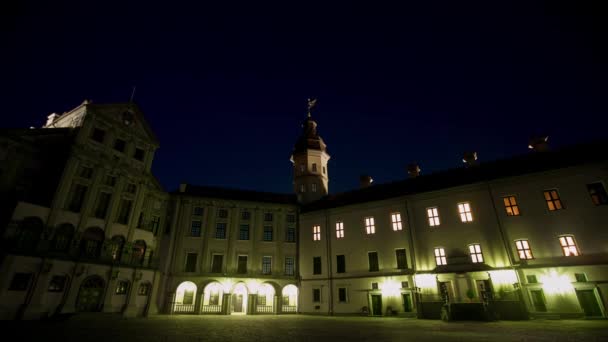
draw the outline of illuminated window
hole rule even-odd
[[[262,259],[262,274],[271,274],[272,266],[271,261],[272,263],[272,257],[268,256],[263,256]]]
[[[544,191],[544,196],[549,210],[552,211],[563,209],[563,207],[557,190],[548,190]]]
[[[320,241],[321,239],[321,235],[320,226],[316,225],[318,226],[313,226],[313,240],[316,241]]]
[[[118,281],[117,284],[115,291],[115,294],[120,295],[125,295],[127,292],[129,287],[129,283],[126,281]]]
[[[365,220],[366,232],[368,235],[373,234],[375,234],[375,225],[374,218],[372,217],[366,217]]]
[[[605,189],[604,185],[602,183],[598,182],[598,183],[587,184],[587,188],[591,197],[592,201],[595,205],[604,205],[608,204],[608,196]]]
[[[312,183],[311,186],[311,191],[313,192],[317,192],[317,185],[316,183]]]
[[[518,254],[521,261],[522,260],[533,259],[533,257],[530,246],[529,245],[528,240],[522,239],[524,240],[517,240],[515,241],[517,250],[518,250]]]
[[[440,225],[440,221],[438,213],[438,209],[437,207],[433,207],[431,208],[427,208],[427,214],[429,222],[429,224],[431,227]]]
[[[574,236],[568,235],[564,236],[560,236],[559,239],[562,250],[565,256],[578,256],[579,252],[573,237]]]
[[[151,284],[149,283],[142,283],[144,284],[140,284],[138,291],[138,295],[143,296],[145,296],[149,294],[151,288]]]
[[[402,225],[401,216],[399,212],[397,212],[391,214],[392,227],[394,231],[398,231],[402,230]]]
[[[459,203],[458,206],[459,211],[461,220],[463,222],[469,222],[473,221],[470,205],[467,201],[463,203]]]
[[[445,251],[445,249],[441,247],[437,247],[434,249],[434,253],[437,267],[438,266],[445,265],[447,265],[447,261]]]
[[[520,212],[518,206],[515,196],[505,196],[507,197],[503,197],[503,201],[507,215],[508,216],[519,216]]]
[[[343,222],[339,221],[337,222],[336,223],[336,236],[338,239],[343,238],[344,238],[344,231]]]
[[[317,165],[318,164],[314,163],[312,165],[312,170],[313,172],[317,172]]]
[[[469,245],[469,250],[472,262],[475,263],[481,263],[483,262],[483,258],[481,250],[480,244],[473,244]]]

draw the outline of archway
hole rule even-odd
[[[76,304],[76,311],[83,312],[95,312],[100,311],[103,298],[103,294],[105,286],[105,281],[100,277],[95,275],[87,278],[82,282],[77,299]]]
[[[214,281],[210,283],[205,286],[202,301],[201,313],[221,313],[224,292],[223,287],[219,282]]]
[[[248,292],[247,288],[244,283],[239,283],[234,286],[232,293],[231,314],[246,314],[247,310],[248,296]]]
[[[284,287],[282,291],[282,313],[297,313],[298,295],[298,289],[294,284],[289,284]]]
[[[276,293],[274,288],[271,284],[267,283],[263,283],[258,287],[257,298],[256,313],[274,313],[275,301],[275,295]]]
[[[189,281],[185,281],[180,284],[177,288],[175,297],[175,301],[173,307],[173,313],[194,313],[194,307],[197,289],[197,286],[193,283]]]

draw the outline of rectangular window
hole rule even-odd
[[[429,222],[429,224],[431,227],[438,226],[440,225],[440,221],[437,207],[433,207],[431,208],[427,208],[427,214]]]
[[[337,273],[345,273],[345,255],[338,255],[336,256],[337,262]]]
[[[272,270],[272,258],[269,256],[263,256],[262,259],[262,274],[268,275],[271,274]]]
[[[366,232],[369,236],[371,234],[375,234],[375,226],[374,217],[366,217],[365,220]]]
[[[574,236],[568,235],[564,236],[560,236],[559,239],[560,244],[562,248],[562,250],[565,256],[578,256],[579,252],[573,237]]]
[[[336,223],[336,236],[338,239],[343,238],[344,238],[344,231],[343,222],[339,221],[337,222]]]
[[[119,213],[117,217],[117,222],[121,224],[128,224],[130,214],[132,206],[132,201],[127,199],[121,199]]]
[[[237,273],[242,274],[246,274],[247,272],[247,265],[248,257],[245,255],[240,255],[239,254],[238,259]]]
[[[286,219],[287,223],[295,223],[296,219],[296,216],[293,214],[288,214],[287,216],[286,214]]]
[[[391,216],[392,227],[394,231],[401,231],[402,229],[402,223],[401,216],[399,212],[395,212],[397,213],[392,213]]]
[[[266,295],[258,295],[257,301],[257,305],[264,306],[266,306],[267,301],[265,300],[267,299]]]
[[[136,147],[133,158],[140,161],[142,161],[144,160],[145,152],[143,149],[137,148]]]
[[[304,173],[305,169],[305,165],[304,164],[300,164],[300,173]]]
[[[72,188],[72,195],[68,204],[68,208],[67,209],[73,212],[80,212],[87,190],[87,186],[86,186],[79,184],[74,184]]]
[[[137,187],[134,183],[130,183],[126,185],[126,192],[128,193],[135,194],[137,189]]]
[[[186,256],[185,272],[195,272],[196,268],[197,257],[197,253],[187,253]]]
[[[322,268],[321,257],[313,257],[313,273],[314,275],[318,275],[322,274]]]
[[[575,276],[576,282],[586,282],[588,281],[587,277],[585,273],[576,273],[574,274]]]
[[[379,269],[378,260],[378,256],[377,252],[368,252],[369,270],[370,271],[378,271]]]
[[[342,303],[348,302],[347,301],[347,289],[345,288],[338,288],[338,301]]]
[[[402,281],[401,284],[401,288],[404,289],[408,289],[409,287],[409,282],[407,281]]]
[[[93,168],[84,166],[81,166],[80,169],[79,173],[79,177],[86,179],[91,179],[93,174]]]
[[[313,302],[320,302],[321,300],[321,293],[320,289],[313,289]]]
[[[372,282],[371,284],[371,288],[374,290],[378,290],[379,289],[378,284],[377,282]]]
[[[305,188],[306,189],[304,184],[301,184],[300,187],[300,192],[303,193],[305,192]]]
[[[312,183],[311,186],[311,191],[313,192],[317,192],[317,185],[316,183]]]
[[[269,222],[273,221],[273,214],[271,213],[265,213],[264,216],[264,221]]]
[[[508,216],[519,216],[520,214],[516,198],[516,196],[505,196],[507,197],[503,197],[503,201],[507,215]]]
[[[190,305],[194,304],[194,291],[190,290],[185,290],[184,293],[183,297],[182,304],[186,305]]]
[[[312,165],[312,172],[317,172],[317,165],[318,164],[314,163]]]
[[[201,207],[197,206],[193,208],[193,215],[198,216],[203,216],[203,207]]]
[[[198,220],[193,220],[191,223],[191,227],[190,236],[195,237],[200,237],[201,235],[201,233],[202,221]]]
[[[153,216],[155,215],[151,216],[151,224],[152,232],[156,235],[160,226],[160,216]]]
[[[533,256],[529,244],[528,240],[524,239],[520,239],[522,240],[516,240],[515,242],[519,257],[520,260],[524,260],[533,259]]]
[[[445,265],[447,265],[447,261],[446,256],[445,249],[441,247],[437,247],[434,249],[434,253],[437,267],[438,266]]]
[[[11,291],[26,291],[29,286],[30,281],[32,277],[32,273],[15,273],[12,279],[8,290]]]
[[[557,190],[553,189],[554,190],[545,190],[544,193],[544,197],[546,201],[549,210],[552,211],[559,210],[563,209],[563,207]]]
[[[218,217],[221,218],[227,218],[228,216],[228,210],[224,209],[218,209]]]
[[[120,139],[116,139],[114,144],[114,148],[115,150],[120,152],[124,152],[126,146],[126,142],[124,140]]]
[[[407,261],[406,250],[404,249],[396,249],[395,251],[396,255],[397,267],[399,269],[407,269],[408,267]]]
[[[217,223],[216,226],[216,231],[215,238],[218,239],[226,239],[226,223]]]
[[[535,275],[527,275],[526,278],[528,283],[532,284],[537,283],[538,283],[537,276]]]
[[[604,186],[602,182],[596,182],[598,183],[587,184],[587,188],[590,195],[593,203],[597,206],[598,205],[604,205],[608,204],[608,195]]]
[[[104,180],[104,185],[112,187],[115,186],[117,180],[117,176],[107,175],[106,176]]]
[[[480,244],[470,244],[469,247],[470,256],[473,263],[483,263],[483,258],[481,250]]]
[[[97,204],[94,215],[97,218],[104,219],[106,216],[112,194],[104,192],[100,192]]]
[[[105,135],[105,131],[101,129],[95,127],[91,136],[91,139],[99,143],[103,143],[104,141]]]
[[[213,254],[212,259],[212,267],[211,272],[214,273],[222,273],[223,263],[223,255],[219,254]]]
[[[67,280],[67,276],[53,276],[49,284],[48,291],[51,292],[60,292],[64,291],[65,285]]]
[[[326,174],[326,167],[324,166],[323,165],[322,170],[323,174]]]
[[[239,240],[249,240],[249,237],[250,229],[248,224],[241,224],[239,230]]]
[[[295,242],[295,235],[296,237],[295,231],[295,227],[289,227],[287,228],[286,237],[286,242]]]
[[[263,235],[263,241],[273,241],[273,227],[271,226],[264,226]]]
[[[129,284],[127,281],[118,281],[117,284],[115,291],[115,294],[120,295],[126,295],[128,290]]]
[[[472,214],[470,206],[470,203],[466,202],[458,204],[458,208],[461,220],[461,222],[471,222],[473,221]]]
[[[149,283],[141,283],[138,290],[138,295],[141,296],[146,296],[149,294],[151,286]]]
[[[294,257],[285,257],[285,275],[289,276],[293,276],[295,273],[295,261]]]
[[[320,241],[321,239],[321,231],[320,226],[316,225],[318,226],[313,226],[313,240],[316,241]]]
[[[241,214],[241,219],[244,220],[248,220],[250,219],[251,213],[248,211],[242,211]]]

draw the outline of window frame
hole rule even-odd
[[[547,207],[549,211],[556,211],[565,209],[565,208],[561,200],[561,197],[557,188],[553,188],[555,189],[549,189],[543,190],[543,196],[545,200]],[[554,198],[554,194],[555,196],[557,198]]]
[[[515,242],[516,249],[518,253],[519,260],[529,260],[534,259],[534,258],[528,239],[516,239]]]
[[[394,212],[390,214],[391,216],[391,220],[393,231],[399,231],[403,230],[403,228],[401,216],[400,212]]]
[[[460,218],[462,223],[468,223],[473,222],[472,210],[471,207],[470,202],[462,202],[458,203],[458,209]]]
[[[313,228],[313,241],[321,241],[321,229],[320,225],[314,225]]]
[[[369,272],[377,272],[380,270],[379,263],[379,259],[378,252],[376,251],[368,251],[368,260]],[[372,256],[373,255],[376,257],[372,258]]]
[[[566,234],[558,236],[558,240],[560,244],[563,253],[565,257],[574,256],[580,256],[581,254],[575,239],[574,240],[574,235],[570,234]],[[572,242],[570,245],[570,241]]]
[[[336,221],[336,237],[337,239],[341,239],[344,238],[344,228],[343,221]]]
[[[517,196],[515,195],[508,195],[502,197],[507,217],[508,216],[521,216],[521,212],[519,208],[519,205],[517,201]]]
[[[262,268],[261,270],[263,275],[271,275],[272,273],[272,256],[262,256]]]
[[[595,206],[608,205],[608,194],[606,191],[606,187],[602,181],[595,182],[586,184],[587,190],[591,198],[592,202]],[[596,186],[597,184],[598,188],[592,188],[592,186]]]
[[[375,234],[375,221],[374,216],[368,216],[364,218],[364,221],[367,235],[371,235]]]
[[[472,263],[484,263],[484,259],[483,254],[480,243],[473,243],[468,245],[469,253]]]
[[[440,218],[437,205],[434,207],[427,207],[426,209],[428,222],[430,227],[433,227],[440,226],[441,222],[440,223]]]
[[[434,252],[433,254],[435,258],[436,264],[436,266],[440,266],[447,265],[447,256],[444,247],[438,246],[440,247],[434,247]]]

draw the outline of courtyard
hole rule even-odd
[[[349,317],[330,317],[301,315],[263,316],[195,316],[184,315],[166,316],[154,316],[147,319],[136,318],[126,319],[118,315],[106,314],[85,314],[58,321],[29,322],[32,328],[21,332],[21,339],[30,340],[37,338],[68,341],[131,341],[161,342],[168,341],[312,341],[417,341],[597,341],[608,341],[608,320],[546,320],[483,322],[446,322],[435,320],[425,320],[397,318]]]

